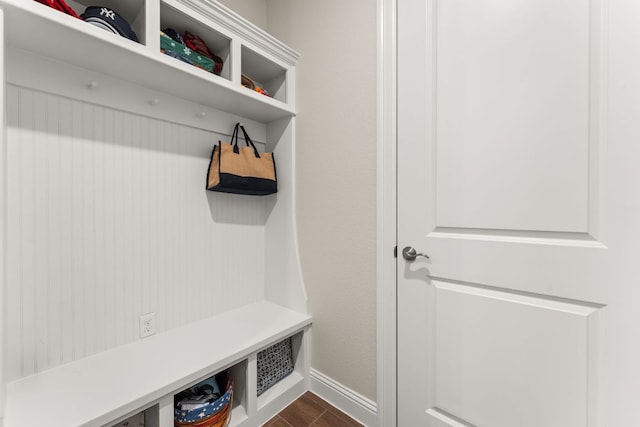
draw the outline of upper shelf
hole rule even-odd
[[[153,43],[140,44],[100,29],[31,0],[0,0],[0,6],[5,12],[5,37],[8,46],[21,49],[86,69],[99,72],[155,90],[173,95],[203,105],[265,123],[296,114],[291,104],[279,99],[271,98],[248,90],[240,85],[239,71],[238,76],[231,79],[209,73],[165,55],[150,46],[157,46]],[[237,37],[238,42],[242,45],[255,42]],[[148,29],[145,37],[139,35],[141,41],[150,38]],[[259,30],[247,33],[260,38]],[[268,45],[271,37],[265,34],[265,40]],[[225,67],[234,65],[225,63]],[[158,15],[158,28],[160,19]]]

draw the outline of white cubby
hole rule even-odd
[[[191,16],[185,15],[182,11],[163,1],[160,10],[160,29],[172,28],[182,35],[187,31],[200,37],[206,44],[212,52],[223,60],[224,65],[220,76],[225,79],[230,80],[231,78],[230,70],[231,66],[231,42],[230,38],[225,36]]]
[[[94,0],[67,0],[66,3],[80,16],[88,6],[102,6],[110,8],[117,13],[129,23],[136,34],[141,44],[146,44],[145,7],[145,0],[106,0],[98,2]]]
[[[299,332],[291,337],[292,354],[294,365],[294,369],[292,373],[285,377],[268,389],[263,392],[258,398],[257,404],[259,409],[265,408],[282,394],[286,390],[304,382],[305,374],[304,365],[305,367],[304,358],[305,356],[303,344],[303,333]]]
[[[271,97],[282,102],[287,102],[286,84],[287,74],[286,68],[274,62],[255,52],[246,46],[242,46],[242,73],[250,78],[257,84],[267,90]]]
[[[247,381],[248,377],[248,363],[247,359],[245,359],[229,368],[229,374],[234,382],[234,392],[232,416],[229,424],[231,427],[238,426],[245,422],[248,418],[248,406],[250,389],[249,389]]]
[[[134,413],[126,416],[122,419],[110,425],[109,427],[157,427],[158,425],[157,419],[158,409],[158,405],[154,405],[146,410]]]

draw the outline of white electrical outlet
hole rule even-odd
[[[140,316],[140,338],[142,338],[155,334],[156,331],[155,326],[155,313],[151,312]]]

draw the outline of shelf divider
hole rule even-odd
[[[159,52],[160,50],[160,9],[160,2],[145,0],[146,15],[145,26],[147,48],[151,51]]]

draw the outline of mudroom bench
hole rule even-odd
[[[305,373],[308,369],[307,333],[312,317],[263,301],[159,334],[22,379],[8,385],[7,400],[6,426],[15,427],[47,426],[52,427],[109,426],[141,411],[145,411],[145,427],[173,427],[174,394],[220,371],[228,369],[235,384],[233,408],[230,426],[259,426],[307,389]],[[259,351],[287,337],[292,337],[295,371],[260,396],[256,396],[256,356]]]
[[[106,17],[121,16],[138,36],[136,41],[105,30],[32,0],[0,0],[0,167],[3,171],[0,210],[4,226],[1,292],[2,370],[0,389],[0,424],[4,427],[49,427],[112,426],[144,412],[145,427],[173,427],[174,395],[223,370],[235,381],[230,427],[258,427],[308,388],[310,316],[299,262],[295,221],[295,76],[298,53],[214,0],[109,0],[101,8]],[[278,193],[260,198],[207,192],[204,183],[213,145],[228,138],[236,122],[242,122],[262,151],[272,151],[277,160]],[[161,45],[165,29],[198,35],[225,64],[217,74],[168,55]],[[295,371],[258,396],[257,352],[290,337]],[[79,14],[98,3],[93,0],[65,0]],[[145,338],[139,322],[152,315],[156,333]],[[250,78],[257,87],[244,84]]]

